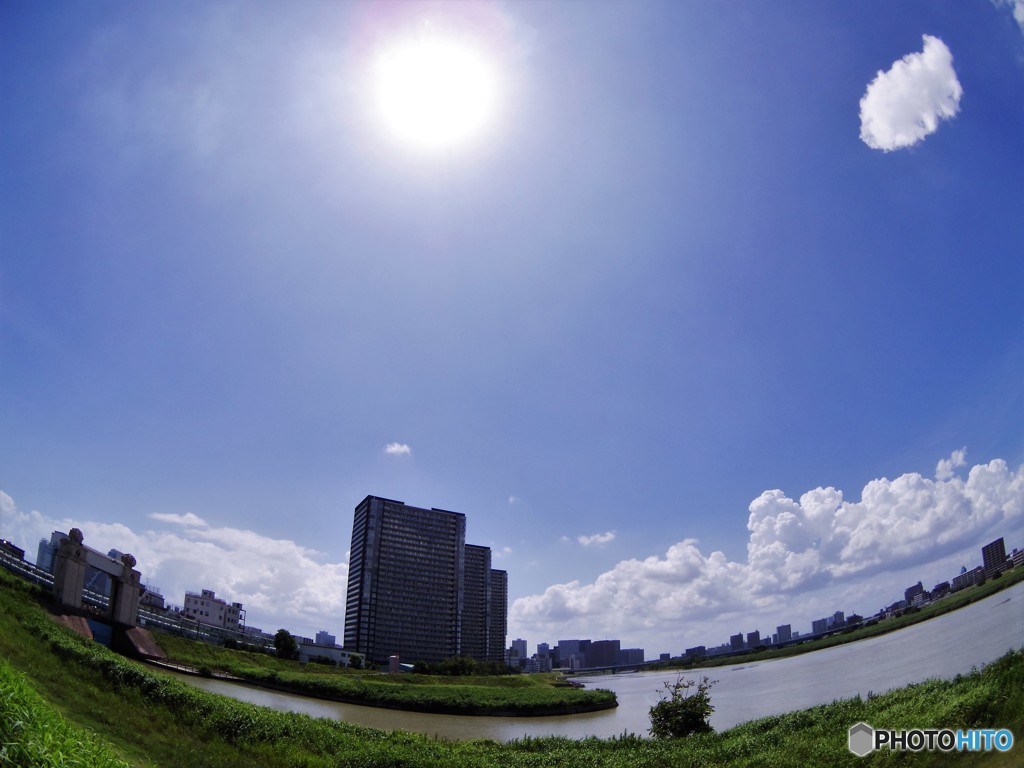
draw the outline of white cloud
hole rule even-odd
[[[847,501],[836,488],[817,488],[794,500],[777,490],[765,491],[749,505],[747,561],[730,562],[722,552],[702,553],[693,538],[671,545],[664,554],[622,561],[587,585],[578,581],[550,586],[541,594],[516,599],[510,610],[510,621],[519,635],[572,636],[574,632],[621,638],[662,638],[681,649],[684,636],[693,642],[715,641],[718,632],[755,629],[759,616],[780,623],[813,610],[824,616],[836,610],[877,610],[877,606],[862,604],[869,584],[875,584],[882,598],[899,593],[905,585],[891,583],[900,572],[915,573],[942,559],[980,560],[980,545],[992,538],[1024,531],[1024,464],[1013,472],[1002,459],[972,467],[966,480],[954,476],[933,481],[915,473],[873,480],[864,487],[860,501]],[[826,610],[839,593],[859,601]],[[963,448],[948,461],[963,461]]]
[[[952,65],[952,54],[942,40],[929,35],[923,35],[924,46],[922,52],[909,54],[897,62],[886,72],[880,71],[868,87],[860,102],[861,138],[869,147],[887,152],[914,145],[936,131],[941,120],[953,118],[957,113],[963,91]]]
[[[593,546],[602,546],[609,543],[615,539],[616,535],[616,531],[607,531],[607,532],[590,535],[581,535],[577,537],[577,541],[582,545],[586,547]]]
[[[993,0],[997,6],[1006,6],[1011,8],[1014,18],[1020,27],[1022,32],[1024,32],[1024,0]]]
[[[384,451],[390,455],[407,455],[411,453],[411,449],[409,445],[396,442],[386,444]]]
[[[192,513],[187,513],[183,515],[172,513],[153,513],[148,516],[155,521],[174,523],[189,527],[204,527],[207,525],[206,521]]]
[[[520,498],[516,496],[512,495],[511,494],[508,498],[508,504],[510,505],[514,505],[520,502]]]
[[[953,452],[949,458],[940,460],[937,464],[935,474],[936,480],[948,480],[953,477],[955,469],[966,466],[966,447]]]
[[[124,524],[112,524],[69,518],[57,519],[19,510],[10,496],[0,490],[0,505],[5,535],[26,549],[26,558],[33,560],[39,538],[48,538],[53,530],[66,531],[75,526],[83,531],[86,544],[103,552],[113,548],[134,554],[144,581],[159,587],[168,603],[181,605],[186,590],[212,589],[223,599],[242,602],[247,612],[247,623],[273,632],[282,626],[309,637],[318,629],[343,626],[348,563],[327,563],[322,553],[287,539],[273,539],[248,530],[212,526],[191,512],[184,515],[159,513],[149,515],[152,521],[180,526],[182,530],[135,530]]]

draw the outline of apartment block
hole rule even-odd
[[[229,603],[223,599],[217,598],[213,590],[203,589],[200,593],[186,592],[182,613],[195,619],[200,623],[232,630],[239,630],[244,623],[245,612],[240,602]]]
[[[411,663],[417,661],[435,662],[465,654],[484,661],[504,652],[507,584],[505,572],[490,569],[490,549],[465,543],[466,515],[436,508],[426,509],[379,497],[367,496],[354,510],[345,623],[344,647],[364,655],[373,663],[384,663],[393,655]],[[500,653],[491,647],[499,642]]]

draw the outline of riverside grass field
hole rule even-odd
[[[161,633],[155,636],[170,660],[207,673],[224,673],[255,684],[320,698],[398,709],[449,714],[491,714],[520,715],[563,714],[615,707],[615,694],[606,690],[582,689],[559,685],[560,675],[528,675],[458,676],[380,673],[279,660],[261,653],[227,649],[176,636]]]
[[[41,590],[0,572],[0,766],[207,766],[211,768],[251,766],[413,766],[574,767],[663,766],[952,765],[1016,766],[1022,764],[1020,743],[1008,752],[954,754],[877,752],[859,759],[846,750],[847,729],[859,720],[884,728],[1008,728],[1020,739],[1024,730],[1024,650],[1012,652],[979,671],[947,681],[929,681],[865,700],[854,698],[793,713],[756,720],[725,731],[674,740],[656,740],[629,733],[612,739],[535,738],[502,743],[490,741],[446,742],[421,735],[375,730],[345,723],[270,710],[201,691],[82,638],[52,620],[40,603],[46,599]]]

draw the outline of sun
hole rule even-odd
[[[497,90],[494,68],[483,53],[467,42],[454,39],[420,37],[399,42],[383,51],[376,63],[376,92],[378,105],[385,124],[391,133],[406,143],[425,149],[443,149],[462,144],[478,136],[494,115]]]

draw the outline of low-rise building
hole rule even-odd
[[[689,659],[701,659],[707,657],[707,650],[704,644],[690,648],[686,648],[684,652],[685,656]]]
[[[162,611],[166,610],[165,601],[160,589],[158,587],[147,585],[140,599],[140,607],[144,607],[151,610]]]
[[[334,665],[348,667],[357,654],[353,654],[333,643],[329,644],[321,644],[302,637],[303,642],[298,643],[299,661],[303,663],[307,663],[315,659],[330,660]]]
[[[985,570],[983,566],[979,566],[969,571],[965,567],[961,569],[961,573],[952,580],[952,591],[956,591],[971,586],[984,583],[985,579]]]
[[[240,602],[229,603],[223,599],[217,598],[214,591],[203,589],[199,594],[192,592],[186,592],[182,613],[195,619],[200,623],[231,630],[240,630],[244,624],[245,611]]]

